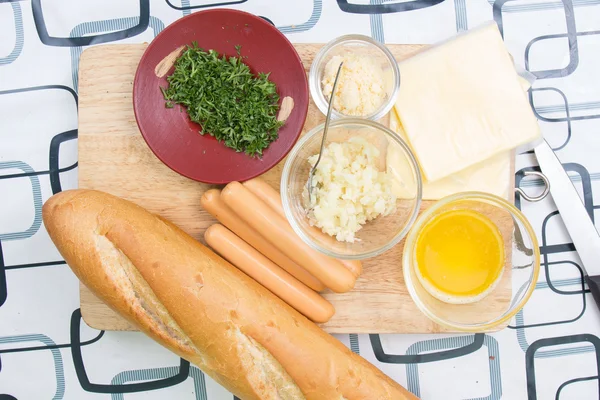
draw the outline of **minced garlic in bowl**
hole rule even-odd
[[[307,188],[305,195],[305,205],[310,224],[319,228],[325,233],[341,241],[353,243],[355,239],[355,235],[362,227],[366,223],[380,216],[387,216],[396,210],[396,197],[392,190],[392,182],[390,176],[384,171],[378,170],[378,164],[381,154],[378,148],[361,137],[352,137],[347,141],[339,143],[334,142],[330,143],[324,148],[321,160],[318,165],[312,180],[312,195],[308,196]],[[313,168],[318,158],[318,153],[308,158],[309,165]]]
[[[286,220],[300,239],[310,247],[330,257],[359,260],[377,256],[397,245],[408,232],[420,209],[422,188],[421,177],[416,160],[407,144],[396,134],[383,125],[364,118],[341,118],[330,122],[323,153],[313,180],[312,201],[308,199],[307,181],[320,150],[323,137],[324,124],[318,125],[301,137],[287,157],[281,174],[280,194]],[[395,158],[406,159],[406,163],[394,158],[395,165],[402,169],[401,173],[390,173],[388,167],[390,149]],[[399,184],[403,190],[396,190]],[[399,179],[403,182],[390,182]]]

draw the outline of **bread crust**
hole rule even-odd
[[[346,399],[416,399],[413,395],[246,275],[171,223],[130,202],[102,192],[80,189],[58,193],[48,200],[43,207],[43,220],[51,238],[75,274],[95,295],[153,339],[194,364],[241,399],[313,399],[317,400]]]

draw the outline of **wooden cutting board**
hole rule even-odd
[[[148,148],[137,127],[132,106],[132,90],[134,75],[139,61],[147,45],[142,44],[96,46],[87,49],[81,54],[79,72],[79,187],[101,190],[132,201],[170,220],[204,244],[203,232],[216,221],[199,206],[202,193],[213,186],[196,182],[179,175],[160,162]],[[329,333],[431,333],[448,331],[432,322],[416,308],[404,284],[401,265],[402,242],[391,250],[378,257],[364,261],[364,271],[353,290],[343,294],[325,293],[324,296],[337,308],[334,317],[322,327]],[[111,310],[82,285],[81,290],[81,312],[86,323],[93,328],[105,330],[136,330],[131,325]],[[507,307],[511,291],[510,274],[505,274],[508,278],[501,281],[488,302],[490,313]],[[296,44],[307,72],[321,44]],[[423,45],[387,45],[399,61],[423,49]],[[311,100],[303,134],[324,121],[324,117]],[[277,189],[284,160],[262,177]],[[432,203],[423,202],[423,209]],[[381,122],[387,125],[385,118]]]

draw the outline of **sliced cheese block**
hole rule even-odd
[[[526,92],[527,91],[531,88],[531,85],[529,81],[523,77],[522,76],[518,76],[519,80],[522,90]]]
[[[441,44],[432,47],[400,63],[401,84],[396,104],[396,109],[410,143],[421,166],[423,174],[428,181],[435,181],[536,139],[540,136],[539,126],[526,97],[523,93],[522,83],[516,72],[510,56],[505,47],[496,24],[492,22],[457,36]]]
[[[456,193],[467,191],[479,191],[493,194],[507,199],[511,184],[510,173],[512,153],[508,151],[498,154],[483,162],[476,164],[444,178],[431,182],[424,179],[422,198],[426,200],[437,200]],[[388,146],[386,159],[387,171],[392,177],[393,185],[392,189],[395,195],[400,198],[410,198],[414,193],[414,187],[406,186],[413,182],[412,176],[403,177],[402,173],[410,173],[411,169],[405,157],[400,154],[396,154],[397,150],[394,146]],[[390,129],[397,133],[401,138],[407,141],[406,135],[394,109],[390,114]]]

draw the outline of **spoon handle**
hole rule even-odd
[[[315,164],[311,170],[309,179],[308,183],[309,201],[312,195],[312,179],[318,165],[321,159],[325,144],[333,107],[333,101],[339,77],[341,73],[343,62],[341,62],[339,66],[337,71],[329,101],[328,110],[326,117],[320,149],[318,158]]]

